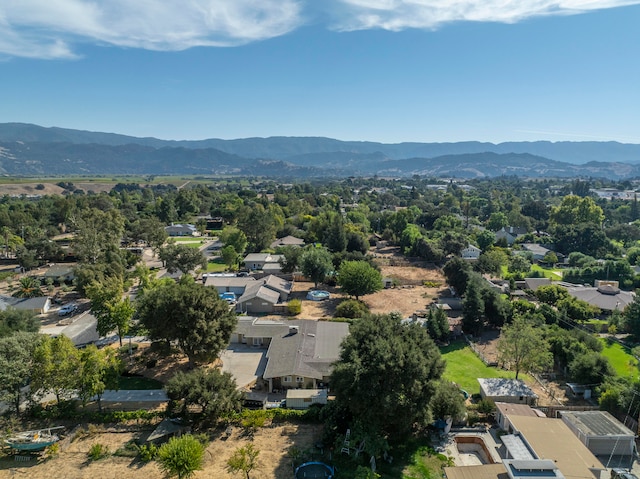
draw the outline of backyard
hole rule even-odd
[[[602,353],[609,361],[619,376],[637,379],[639,374],[638,361],[631,353],[630,349],[619,343],[604,338],[600,338],[604,347]]]
[[[492,367],[486,366],[466,343],[459,341],[440,348],[442,355],[446,362],[446,368],[443,377],[448,380],[454,382],[470,394],[479,393],[479,384],[476,378],[495,378],[499,377],[510,378],[515,378],[515,373],[510,371],[503,370]],[[518,377],[528,383],[530,379],[526,374],[520,374]]]

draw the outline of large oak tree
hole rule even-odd
[[[226,347],[237,321],[235,313],[230,311],[228,303],[220,299],[216,290],[197,283],[191,277],[184,277],[179,283],[164,283],[145,292],[138,302],[138,318],[147,329],[152,340],[176,341],[182,351],[188,356],[190,364],[208,362],[217,358],[221,350]]]

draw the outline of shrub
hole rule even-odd
[[[478,402],[477,407],[477,411],[482,414],[487,415],[491,413],[495,410],[495,405],[493,401],[489,399],[483,399]]]
[[[104,445],[99,443],[94,443],[91,447],[87,455],[90,460],[95,461],[102,459],[109,455],[109,451],[108,447]]]
[[[367,306],[363,302],[353,299],[348,299],[341,302],[337,307],[334,315],[335,317],[348,318],[352,319],[355,318],[360,318],[366,315],[369,311]]]
[[[145,444],[138,446],[138,451],[140,458],[141,462],[149,462],[154,459],[155,459],[158,453],[158,447],[152,443],[148,443],[150,444]]]
[[[160,468],[169,476],[176,476],[179,478],[185,478],[192,477],[195,471],[202,469],[205,447],[193,436],[188,434],[180,437],[171,438],[168,442],[162,445],[158,450],[157,459],[160,464]]]
[[[302,309],[302,304],[301,300],[297,299],[293,299],[289,301],[288,306],[288,313],[293,316],[300,314]]]
[[[46,459],[52,459],[58,456],[60,451],[60,447],[59,443],[53,443],[45,448],[45,455]]]
[[[134,440],[129,441],[123,446],[117,449],[113,454],[114,456],[135,458],[139,453],[139,448]]]

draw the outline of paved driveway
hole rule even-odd
[[[231,345],[221,354],[221,358],[223,365],[221,370],[231,373],[235,379],[238,387],[243,387],[250,384],[263,375],[267,363],[266,354],[267,350],[244,345]]]

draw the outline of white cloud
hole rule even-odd
[[[567,15],[602,9],[639,4],[640,0],[334,0],[341,13],[339,17],[334,16],[334,28],[341,31],[359,30],[375,28],[398,31],[410,28],[427,29],[435,29],[449,22],[460,21],[515,23],[529,17],[548,15]]]
[[[15,56],[43,58],[65,58],[74,57],[69,45],[84,43],[94,43],[154,50],[181,50],[197,46],[232,46],[282,35],[296,28],[302,23],[300,0],[3,0],[0,4],[0,54]]]
[[[0,55],[50,59],[75,57],[74,46],[87,43],[156,50],[181,50],[197,46],[233,46],[283,35],[301,26],[307,21],[330,18],[329,28],[344,31],[378,28],[396,31],[410,28],[434,29],[452,21],[479,21],[513,23],[532,16],[572,14],[593,10],[640,4],[640,0],[1,0],[0,5]]]

